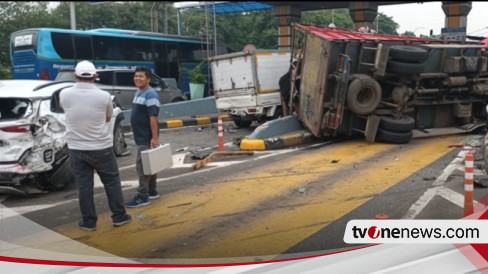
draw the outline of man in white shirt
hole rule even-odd
[[[76,83],[73,87],[63,90],[60,94],[60,102],[65,112],[67,128],[67,140],[71,165],[74,173],[78,191],[79,202],[82,219],[78,223],[78,228],[90,231],[96,230],[97,215],[95,208],[93,189],[94,185],[94,170],[99,175],[104,187],[108,200],[109,207],[112,212],[113,226],[121,226],[131,221],[131,216],[126,214],[118,167],[113,149],[113,137],[108,125],[114,112],[110,94],[96,87],[94,82],[97,77],[96,69],[90,61],[80,61],[75,68]]]

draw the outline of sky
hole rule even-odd
[[[399,33],[403,33],[406,31],[414,31],[417,36],[421,34],[428,35],[431,28],[434,34],[440,34],[441,30],[444,26],[445,15],[442,9],[442,2],[426,2],[424,3],[420,3],[378,6],[378,11],[391,17],[400,26],[398,30]],[[467,34],[470,35],[481,36],[488,37],[488,2],[472,1],[472,7],[467,17]]]
[[[431,28],[434,34],[440,34],[441,30],[444,26],[445,15],[441,7],[442,2],[438,2],[430,2],[406,4],[388,5],[379,6],[378,11],[393,18],[394,21],[399,24],[398,32],[403,33],[406,31],[413,31],[417,36],[421,34],[428,36]],[[488,37],[488,2],[472,1],[472,8],[468,15],[467,26],[467,34]],[[198,3],[196,2],[179,2],[178,5],[183,5],[187,3]],[[56,6],[58,2],[52,2],[51,7]]]

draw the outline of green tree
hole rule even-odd
[[[393,19],[393,18],[382,13],[378,13],[378,14],[373,23],[374,26],[378,26],[378,33],[384,34],[397,35],[398,35],[397,29],[398,31],[399,26]]]
[[[51,15],[51,12],[47,8],[48,2],[0,2],[0,24],[1,28],[0,35],[0,72],[0,77],[4,78],[11,77],[4,72],[10,70],[10,59],[9,52],[10,48],[9,44],[10,40],[10,36],[13,32],[24,29],[38,27],[59,27],[60,19]]]
[[[400,35],[404,36],[411,37],[416,37],[415,33],[411,31],[405,31],[406,32]]]
[[[253,44],[258,48],[266,49],[277,48],[278,44],[278,29],[277,20],[270,20],[270,18],[275,18],[273,9],[267,10],[253,11],[242,13],[230,13],[218,14],[216,17],[216,31],[218,40],[224,42],[234,51],[238,51],[242,50],[243,46],[249,43]],[[212,24],[213,14],[202,9],[194,9],[183,13],[183,17],[182,34],[187,35],[205,37],[207,34],[206,27],[208,24],[208,32],[210,37],[213,37],[212,28]]]
[[[353,29],[354,25],[348,9],[337,9],[333,10],[324,10],[310,11],[302,12],[301,22],[305,24],[309,24],[321,26],[327,26],[331,23],[334,23],[336,27],[346,29]],[[378,26],[378,32],[382,34],[398,35],[397,30],[399,26],[396,22],[393,21],[392,17],[386,15],[379,12],[373,23],[374,29]]]
[[[314,25],[321,26],[327,26],[331,23],[334,23],[336,27],[340,28],[349,29],[353,29],[353,22],[349,14],[348,9],[336,9],[334,10],[322,10],[308,11],[302,12],[301,23]]]

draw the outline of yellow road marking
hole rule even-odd
[[[198,117],[196,118],[198,125],[209,124],[211,123],[211,121],[210,117]]]
[[[269,259],[295,245],[385,190],[448,152],[447,145],[458,143],[460,136],[417,141],[415,146],[402,146],[383,144],[369,144],[362,141],[340,144],[306,152],[274,164],[236,174],[216,181],[166,194],[148,206],[128,210],[134,222],[117,229],[111,226],[110,212],[100,213],[97,232],[88,232],[77,229],[73,222],[53,229],[57,232],[85,244],[116,255],[131,258],[216,258],[231,257],[224,262],[244,260],[236,257],[259,256]],[[299,193],[298,188],[305,188],[305,193]]]
[[[169,120],[165,121],[167,124],[167,128],[182,127],[183,125],[183,121],[181,120]]]

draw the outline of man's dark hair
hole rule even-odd
[[[135,68],[135,72],[144,72],[147,78],[151,78],[151,72],[150,68],[144,66],[140,66]]]

